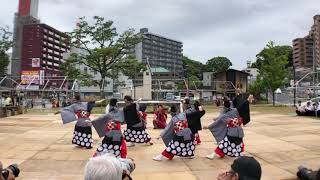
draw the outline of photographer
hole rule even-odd
[[[297,177],[301,180],[320,180],[320,169],[316,171],[314,171],[305,167],[301,165],[298,168]]]
[[[3,170],[3,166],[0,160],[0,170],[1,174],[0,176],[0,180],[15,180],[15,177],[18,177],[19,173],[20,173],[20,171],[17,166],[16,164],[13,164],[4,169]]]
[[[132,159],[128,159],[116,158],[111,154],[105,154],[105,155],[92,158],[91,157],[85,167],[85,176],[84,180],[122,180],[120,179],[127,180],[131,180],[130,173],[132,173],[135,168],[135,165]]]

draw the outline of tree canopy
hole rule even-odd
[[[204,66],[201,62],[194,60],[193,60],[185,56],[183,56],[183,67],[185,71],[185,77],[189,77],[194,76],[200,79],[202,78],[203,73],[205,69],[205,64]]]
[[[259,63],[258,70],[263,82],[261,85],[264,85],[272,92],[273,96],[273,105],[275,105],[275,91],[276,89],[281,87],[282,86],[288,81],[287,76],[288,78],[288,62],[289,52],[287,51],[282,54],[279,54],[279,48],[273,44],[275,43],[271,41],[266,46],[263,50],[263,51],[256,56],[260,59]]]
[[[2,28],[4,27],[0,27],[0,77],[3,76],[5,76],[7,72],[7,67],[9,64],[9,56],[7,55],[7,51],[11,48],[13,43],[12,38],[12,31],[11,33],[8,27]]]
[[[136,33],[133,29],[129,29],[125,31],[119,35],[113,25],[113,21],[106,21],[103,17],[95,16],[93,18],[93,23],[88,22],[85,17],[80,18],[76,28],[71,32],[69,33],[71,46],[79,49],[82,51],[80,53],[76,53],[70,56],[70,58],[66,60],[65,65],[76,67],[77,64],[82,64],[88,67],[92,71],[98,72],[101,77],[97,83],[100,88],[101,96],[103,96],[105,85],[105,79],[109,76],[111,70],[117,62],[127,60],[132,56],[129,56],[131,48],[135,48],[133,47],[142,40],[141,35]],[[84,74],[81,72],[77,72],[79,76]],[[64,69],[70,69],[69,67]]]
[[[227,57],[223,57],[219,56],[218,57],[214,57],[210,59],[206,62],[206,71],[210,72],[214,72],[215,73],[225,71],[229,69],[232,65],[232,63]]]
[[[281,46],[277,45],[279,46],[274,46],[274,50],[277,56],[287,55],[288,61],[287,67],[292,67],[293,65],[293,48],[291,46],[283,45]],[[251,67],[254,68],[258,68],[258,70],[261,66],[261,64],[266,53],[266,48],[263,49],[263,50],[259,52],[256,56],[256,62],[252,63]]]

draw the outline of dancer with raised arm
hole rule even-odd
[[[121,124],[124,123],[124,118],[123,111],[118,108],[117,105],[117,99],[111,99],[109,105],[108,113],[92,121],[92,125],[96,130],[99,136],[100,137],[104,137],[101,144],[97,149],[94,155],[94,156],[98,156],[103,155],[107,153],[113,154],[117,157],[126,158],[127,154],[126,142],[125,141],[121,131]]]
[[[201,144],[200,136],[198,131],[200,131],[202,130],[201,119],[205,114],[205,110],[202,107],[199,101],[195,101],[194,106],[193,108],[189,108],[185,111],[188,122],[189,127],[191,130],[195,138],[194,138],[196,146]]]
[[[211,155],[205,156],[209,159],[214,159],[215,157],[222,158],[226,155],[228,156],[235,157],[241,156],[244,151],[244,145],[243,140],[244,134],[243,130],[242,125],[246,125],[250,120],[250,116],[249,103],[251,103],[253,99],[253,95],[250,95],[247,100],[243,100],[237,104],[239,106],[236,108],[232,108],[229,100],[224,100],[224,105],[226,112],[217,118],[216,121],[211,124],[208,128],[211,132],[215,138],[218,144],[218,146]]]
[[[89,149],[93,147],[93,143],[92,134],[90,115],[91,111],[96,104],[101,104],[104,100],[94,102],[81,102],[80,98],[80,94],[76,94],[74,98],[75,102],[71,105],[66,107],[55,113],[56,114],[61,113],[61,117],[63,122],[63,124],[69,123],[75,121],[77,121],[75,125],[73,136],[72,143],[77,145],[81,147],[84,147]]]
[[[167,159],[172,160],[174,156],[178,156],[182,157],[193,158],[194,156],[195,146],[194,141],[194,137],[189,127],[188,126],[188,122],[185,113],[180,113],[174,116],[173,116],[171,121],[167,124],[166,128],[161,132],[161,137],[166,147],[166,148],[162,153],[152,159],[156,161],[161,161],[165,159]]]
[[[124,118],[127,125],[127,129],[125,129],[124,134],[125,139],[127,142],[127,147],[134,146],[136,142],[137,143],[148,143],[151,145],[153,144],[150,136],[145,129],[145,126],[143,118],[141,118],[139,111],[139,107],[137,103],[134,103],[131,97],[132,96],[125,96],[124,98],[126,106],[125,106],[123,110],[124,112]]]

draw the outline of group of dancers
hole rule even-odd
[[[147,128],[147,120],[146,105],[139,104],[139,100],[135,102],[130,96],[124,96],[125,108],[118,108],[116,99],[111,99],[106,109],[107,113],[91,121],[89,117],[92,109],[96,105],[100,104],[104,101],[86,102],[80,102],[80,95],[75,95],[75,103],[60,110],[62,120],[64,124],[76,121],[73,136],[72,143],[80,147],[89,149],[93,147],[92,130],[92,125],[100,137],[104,137],[93,156],[99,156],[107,153],[112,154],[117,157],[126,158],[127,154],[127,147],[135,146],[136,143],[143,143],[149,145],[154,145]],[[176,156],[188,158],[193,158],[195,153],[196,146],[202,143],[198,131],[202,131],[201,118],[205,115],[205,111],[197,100],[192,106],[189,99],[185,99],[181,104],[179,113],[177,106],[171,106],[170,112],[171,114],[171,121],[166,123],[167,116],[162,105],[158,105],[157,110],[154,115],[153,124],[155,129],[163,129],[160,135],[166,147],[159,155],[153,158],[153,160],[160,161],[166,159],[172,160]],[[217,142],[217,146],[212,153],[206,156],[208,159],[221,158],[228,156],[236,157],[241,156],[244,151],[244,146],[243,139],[244,135],[242,127],[250,121],[249,103],[254,99],[251,94],[247,99],[243,99],[237,96],[232,103],[228,98],[224,98],[224,106],[219,116],[209,126],[204,128],[210,130]],[[126,124],[126,128],[122,133],[121,126]]]

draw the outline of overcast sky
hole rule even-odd
[[[102,16],[115,22],[115,25],[120,32],[128,28],[133,28],[138,30],[143,27],[148,27],[150,32],[178,40],[184,43],[183,53],[187,56],[198,61],[205,62],[212,57],[217,56],[227,56],[232,62],[234,68],[242,69],[246,67],[246,61],[250,59],[254,60],[255,55],[264,47],[269,40],[274,40],[276,44],[287,45],[291,45],[292,39],[305,36],[313,23],[313,16],[320,13],[320,0],[39,0],[39,16],[42,22],[46,23],[62,31],[71,31],[75,26],[78,17],[83,16],[91,17],[95,15]],[[8,25],[12,28],[14,15],[18,6],[18,0],[0,0],[2,5],[0,8],[0,26]]]

